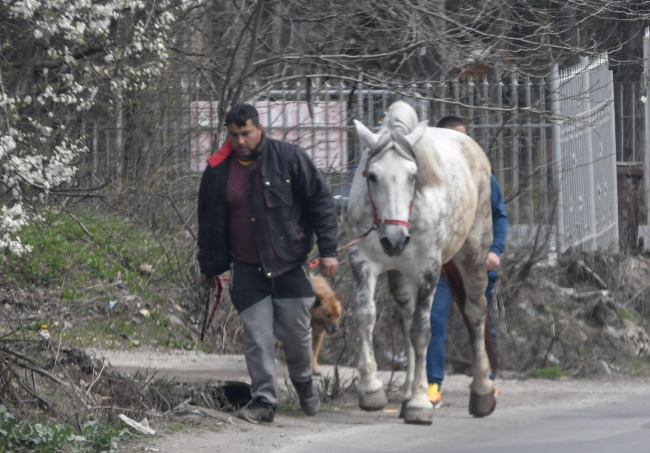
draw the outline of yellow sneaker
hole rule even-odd
[[[429,400],[433,403],[434,407],[435,408],[439,408],[441,406],[442,402],[442,396],[440,391],[439,390],[439,384],[435,383],[433,384],[429,384],[428,397]]]

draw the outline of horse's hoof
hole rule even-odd
[[[434,412],[433,407],[408,407],[403,404],[403,408],[402,413],[404,420],[405,424],[431,425],[433,421]]]
[[[479,395],[473,392],[472,391],[470,395],[469,412],[472,416],[477,417],[484,417],[489,415],[495,410],[496,406],[496,386],[493,392],[487,395]]]
[[[404,419],[408,400],[404,400],[402,403],[401,408],[399,414],[399,419]]]
[[[382,387],[378,390],[373,392],[367,393],[359,393],[359,406],[362,410],[371,411],[377,411],[383,409],[388,403],[386,395]]]

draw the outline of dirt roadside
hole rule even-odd
[[[358,409],[355,394],[349,394],[324,407],[318,416],[307,418],[293,408],[281,408],[273,425],[253,425],[235,419],[220,421],[201,415],[189,414],[183,417],[184,428],[175,432],[164,428],[154,437],[147,437],[128,447],[129,451],[155,451],[167,453],[204,452],[222,452],[237,453],[270,452],[292,444],[303,436],[321,432],[338,431],[361,425],[402,425],[397,416],[400,396],[394,391],[390,404],[383,412],[369,413]],[[535,408],[563,408],[602,403],[615,403],[634,396],[650,394],[650,383],[647,379],[612,376],[600,379],[561,379],[552,381],[532,379],[496,379],[499,392],[497,411],[489,418],[512,417]],[[94,355],[106,358],[117,370],[128,373],[157,370],[158,375],[185,381],[199,382],[209,380],[248,380],[243,357],[188,353],[101,351],[94,350]],[[437,418],[471,419],[467,412],[469,378],[463,375],[453,375],[446,379],[444,385],[444,405],[435,412]],[[356,375],[356,370],[344,367],[340,370],[342,382],[348,381]],[[286,368],[278,363],[279,382],[282,388]],[[392,381],[401,384],[404,373],[396,372]],[[332,367],[323,367],[323,375],[327,377],[332,374]],[[383,372],[380,377],[387,383],[391,373]],[[149,422],[156,429],[156,418]]]

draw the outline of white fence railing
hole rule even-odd
[[[561,252],[570,247],[588,251],[603,250],[618,250],[618,206],[616,164],[616,145],[613,79],[606,56],[589,61],[586,57],[582,59],[580,64],[560,71],[555,65],[551,79],[552,105],[555,122],[553,129],[553,142],[554,178],[558,200],[556,223],[556,245]]]

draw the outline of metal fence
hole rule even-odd
[[[333,184],[346,183],[351,179],[341,174],[354,171],[360,146],[355,139],[351,119],[358,119],[371,128],[378,128],[386,110],[392,102],[401,99],[413,105],[421,119],[428,119],[431,126],[441,118],[450,114],[466,118],[469,133],[482,145],[490,159],[506,198],[512,224],[528,226],[548,222],[553,199],[550,181],[550,155],[549,89],[543,78],[519,80],[516,75],[510,75],[499,82],[489,84],[485,76],[479,84],[473,77],[447,82],[427,82],[406,84],[393,90],[368,87],[361,78],[355,85],[338,80],[325,82],[313,80],[309,89],[304,85],[274,87],[248,100],[259,108],[264,129],[272,136],[300,144],[312,157],[318,167],[329,175]],[[202,162],[212,150],[217,123],[214,118],[218,109],[218,102],[204,100],[191,101],[190,142],[192,169],[201,169],[193,162]],[[344,203],[345,194],[343,190],[340,197]]]
[[[618,206],[616,164],[616,145],[613,78],[606,58],[598,58],[591,61],[583,57],[580,64],[561,71],[555,65],[552,78],[553,86],[553,109],[556,119],[553,131],[554,159],[558,202],[556,231],[558,248],[562,251],[569,247],[579,248],[589,251],[600,249],[618,250]]]
[[[489,80],[484,73],[449,81],[414,81],[389,89],[359,79],[355,81],[309,79],[309,84],[279,85],[261,92],[253,82],[248,101],[258,106],[266,134],[298,144],[308,152],[318,167],[326,174],[338,206],[344,210],[359,149],[351,119],[358,119],[371,128],[378,128],[388,106],[399,98],[413,105],[421,119],[428,119],[431,126],[448,114],[466,119],[468,132],[486,150],[505,197],[511,226],[510,245],[529,243],[542,226],[548,231],[556,229],[558,247],[612,248],[616,241],[616,154],[628,144],[616,140],[615,122],[621,130],[632,116],[625,117],[623,109],[615,110],[613,83],[605,59],[557,72],[549,78],[522,78],[513,73],[504,73],[498,81]],[[85,119],[83,126],[91,152],[87,158],[87,167],[98,179],[132,175],[133,180],[144,181],[157,176],[160,165],[182,178],[200,172],[208,155],[216,150],[224,136],[218,115],[219,104],[211,90],[187,74],[180,74],[154,93],[144,94],[138,103],[148,116],[140,117],[116,103],[112,113],[107,114],[98,109]],[[561,209],[557,212],[560,222],[554,220],[556,201]],[[555,188],[564,188],[559,198]]]

